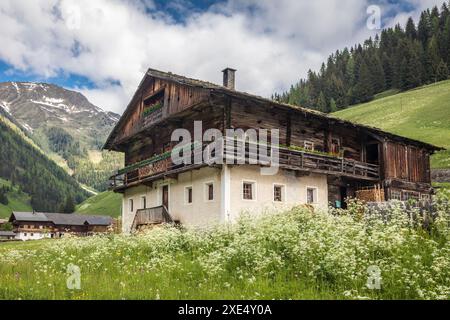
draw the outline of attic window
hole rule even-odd
[[[143,102],[143,116],[146,117],[160,110],[161,110],[164,105],[164,90],[162,90],[157,93],[151,96],[144,99]]]
[[[314,151],[314,143],[311,141],[304,141],[304,148],[307,150]]]

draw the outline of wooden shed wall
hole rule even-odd
[[[120,141],[143,129],[144,127],[142,116],[144,109],[144,105],[143,101],[150,97],[163,91],[164,93],[164,105],[162,111],[162,119],[186,109],[192,106],[207,100],[209,94],[208,90],[200,88],[192,87],[156,78],[150,78],[143,84],[141,91],[136,95],[140,98],[131,107],[131,111],[127,118],[127,121],[122,125],[116,138],[116,141]],[[154,123],[148,123],[145,127],[152,125]]]
[[[430,154],[425,150],[393,142],[386,142],[383,149],[384,157],[384,168],[385,178],[395,178],[410,182],[414,182],[431,183],[430,172]]]
[[[339,127],[329,127],[327,123],[299,112],[291,112],[277,108],[265,108],[261,106],[251,106],[241,103],[233,102],[231,110],[231,124],[233,128],[240,128],[246,130],[250,128],[275,129],[279,129],[280,139],[280,144],[304,147],[305,141],[313,142],[315,151],[330,152],[331,138],[338,138],[340,141],[341,149],[345,151],[345,158],[362,161],[362,149],[363,147],[360,133],[355,130]]]
[[[287,114],[275,109],[267,109],[257,106],[242,105],[241,103],[233,102],[231,108],[231,127],[235,129],[240,129],[247,130],[252,128],[257,129],[266,129],[268,130],[279,129],[279,134],[280,144],[286,144],[287,122]]]
[[[177,125],[173,124],[151,129],[146,133],[144,137],[135,142],[131,143],[127,145],[126,157],[125,161],[127,166],[150,158],[155,155],[157,155],[167,151],[166,148],[171,148],[179,142],[171,142],[171,136],[174,129],[183,128],[190,132],[192,139],[194,139],[194,121],[202,121],[202,129],[203,133],[208,129],[214,128],[222,130],[223,126],[223,109],[210,107],[206,107],[201,110],[191,113],[182,119]]]

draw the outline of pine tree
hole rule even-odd
[[[443,57],[442,57],[447,64],[448,65],[450,65],[450,15],[446,18],[446,22],[442,33],[442,39],[441,46],[442,44]]]
[[[378,55],[374,54],[373,55],[370,66],[372,88],[373,88],[374,92],[380,92],[386,89],[386,85],[385,75],[384,71],[383,66],[380,59],[379,59]]]
[[[323,92],[320,92],[320,94],[317,103],[317,109],[322,112],[327,113],[330,111],[328,107],[328,105],[325,96]]]
[[[429,38],[431,34],[431,28],[430,13],[429,11],[426,11],[422,12],[418,26],[418,37],[422,44],[424,48],[427,46]]]
[[[442,60],[441,60],[437,68],[436,73],[436,77],[437,81],[440,81],[447,80],[449,76],[449,72],[447,64]]]
[[[336,102],[332,97],[330,100],[330,112],[332,113],[338,111],[337,104],[336,106]]]
[[[433,82],[437,81],[436,77],[437,69],[440,63],[441,58],[440,57],[438,43],[437,37],[434,35],[431,39],[428,46],[428,49],[426,53],[428,55],[429,71],[428,69],[429,80]]]
[[[354,98],[356,103],[365,102],[370,101],[373,97],[373,91],[370,71],[365,61],[361,65],[359,72],[358,82],[353,91]]]
[[[6,192],[4,188],[1,188],[0,191],[0,204],[7,205],[8,205],[9,202],[7,197]]]
[[[346,65],[345,76],[345,80],[348,86],[351,87],[354,85],[355,79],[355,65],[354,58],[352,57],[350,57]]]
[[[394,76],[393,72],[394,72],[391,61],[391,59],[387,54],[386,52],[383,53],[382,62],[383,69],[385,76],[385,80],[386,88],[391,89],[393,86],[393,80]]]
[[[436,35],[439,31],[440,23],[440,14],[439,10],[437,6],[434,6],[431,12],[430,18],[432,34]]]
[[[70,196],[68,196],[60,211],[63,213],[65,213],[69,214],[74,212],[75,210],[75,205],[72,197]]]
[[[405,30],[406,36],[410,38],[411,39],[415,39],[417,38],[417,34],[416,27],[412,18],[413,17],[409,17],[408,21],[407,22]]]

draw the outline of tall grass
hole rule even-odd
[[[361,204],[355,203],[349,210],[330,213],[313,212],[301,207],[277,214],[268,214],[255,218],[247,214],[242,216],[238,223],[204,230],[184,230],[168,226],[151,230],[144,234],[136,236],[113,235],[19,244],[0,245],[0,299],[448,299],[450,295],[450,209],[447,192],[436,199],[436,205],[439,217],[426,231],[397,206],[393,206],[389,216],[369,215]],[[81,290],[69,290],[66,285],[67,267],[71,262],[81,268]],[[381,289],[371,289],[367,287],[370,266],[376,266],[381,272]]]

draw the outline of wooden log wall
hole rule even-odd
[[[194,138],[194,121],[202,121],[202,126],[203,134],[207,129],[214,128],[222,130],[223,126],[223,112],[221,108],[205,107],[200,110],[197,110],[187,115],[178,122],[163,124],[165,125],[150,129],[146,132],[144,137],[132,143],[128,144],[128,149],[126,153],[126,166],[148,159],[155,155],[161,154],[170,149],[178,143],[176,142],[171,142],[171,137],[172,133],[175,129],[182,128],[187,129],[190,133],[193,140]]]
[[[176,83],[160,79],[150,78],[143,84],[141,91],[137,93],[138,98],[131,107],[131,111],[127,118],[127,121],[122,126],[116,138],[116,141],[120,141],[127,137],[131,136],[143,128],[142,114],[143,114],[145,107],[143,101],[149,98],[156,94],[163,93],[164,101],[162,113],[162,119],[186,109],[203,101],[207,100],[209,92],[205,89],[183,85]],[[154,123],[149,123],[148,126],[152,125]]]
[[[412,146],[408,146],[393,142],[386,142],[383,146],[385,178],[395,178],[410,182],[431,183],[430,172],[430,154],[424,150]]]
[[[276,109],[264,108],[258,105],[244,104],[240,102],[233,101],[231,107],[231,128],[247,130],[252,128],[257,129],[265,129],[269,130],[278,129],[279,133],[280,144],[286,145],[287,139],[287,114]]]
[[[330,127],[323,121],[310,117],[310,115],[296,112],[291,112],[276,108],[264,107],[256,105],[249,105],[244,102],[233,102],[231,110],[231,128],[240,128],[246,130],[250,128],[276,129],[280,129],[280,144],[284,145],[304,147],[305,141],[312,142],[316,151],[329,152],[331,145],[331,140],[335,138],[339,139],[342,150],[345,150],[345,158],[363,162],[362,155],[362,146],[361,134],[354,130],[343,128]]]

